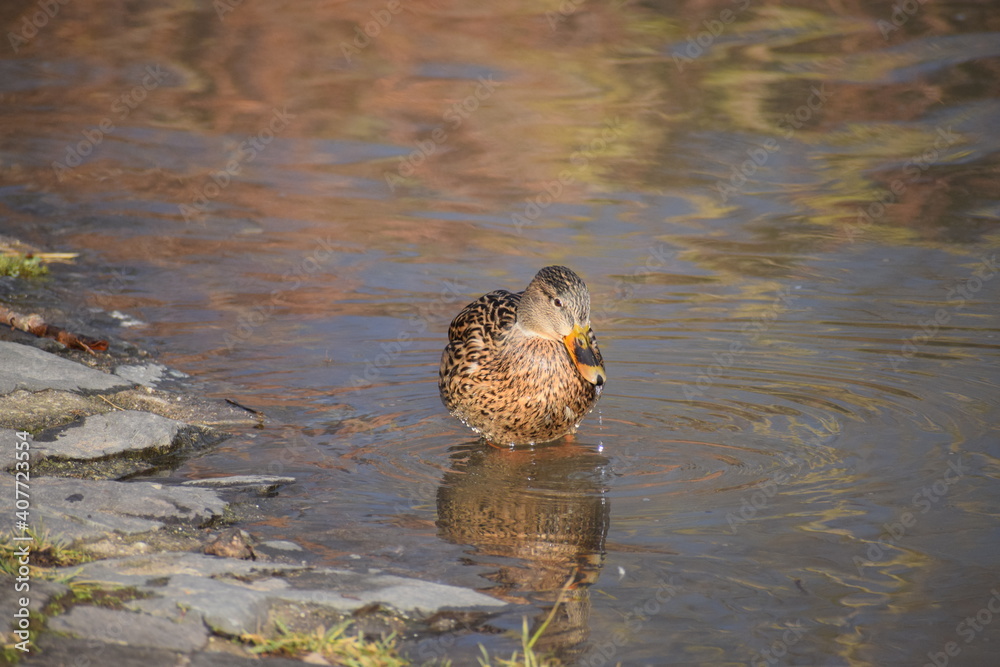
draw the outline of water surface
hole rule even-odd
[[[484,590],[519,605],[472,632],[412,641],[412,656],[470,662],[479,643],[509,653],[523,615],[539,623],[568,578],[576,582],[544,642],[571,664],[792,664],[867,665],[923,664],[951,648],[950,664],[990,664],[999,636],[989,605],[999,583],[1000,280],[997,276],[1000,19],[989,3],[916,2],[911,16],[880,3],[753,2],[437,4],[137,2],[120,7],[74,0],[2,59],[1,217],[7,231],[106,267],[84,296],[93,307],[124,312],[144,323],[119,332],[202,382],[209,392],[264,410],[271,420],[168,473],[175,479],[262,472],[295,476],[250,532],[297,541],[313,563],[365,565]],[[609,382],[597,409],[572,439],[513,453],[480,445],[439,403],[435,376],[448,322],[465,303],[494,288],[521,290],[539,267],[568,264],[588,281]],[[22,1],[2,9],[3,26],[16,34],[38,6]]]

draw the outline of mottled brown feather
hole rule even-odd
[[[580,421],[594,406],[602,388],[587,382],[581,375],[562,341],[528,335],[516,325],[519,304],[524,293],[496,290],[481,297],[467,306],[454,318],[449,329],[449,343],[443,352],[439,377],[439,388],[443,402],[449,411],[486,439],[495,444],[511,445],[546,442],[575,431]],[[589,330],[589,337],[598,363],[603,363],[595,335]],[[586,287],[576,275],[564,268],[578,283],[586,295]],[[589,319],[589,294],[581,307]]]

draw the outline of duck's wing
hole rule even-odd
[[[453,320],[449,329],[449,339],[451,343],[464,344],[472,343],[491,349],[515,325],[517,308],[522,293],[514,293],[504,290],[496,290],[481,297],[464,308]]]

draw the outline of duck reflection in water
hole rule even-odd
[[[479,441],[451,448],[451,470],[446,473],[437,494],[438,535],[447,541],[475,547],[471,563],[493,570],[487,577],[494,584],[483,590],[507,601],[523,603],[525,597],[548,608],[533,620],[536,629],[544,620],[570,576],[574,579],[556,614],[536,647],[567,657],[589,637],[589,586],[598,579],[604,558],[604,545],[609,523],[609,505],[605,496],[608,459],[589,447],[566,443],[521,450],[500,449]]]

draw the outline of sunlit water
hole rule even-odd
[[[94,307],[125,312],[146,324],[119,332],[200,381],[203,390],[265,411],[267,427],[240,435],[167,474],[177,479],[257,472],[296,476],[249,529],[260,537],[297,540],[314,563],[365,565],[475,587],[519,605],[472,632],[416,640],[407,647],[417,659],[450,656],[467,665],[481,643],[510,652],[522,615],[540,623],[568,578],[576,582],[543,642],[569,662],[581,664],[923,664],[943,655],[957,665],[989,664],[1000,640],[998,536],[1000,291],[997,263],[1000,16],[986,4],[926,3],[892,21],[891,7],[709,3],[497,9],[477,5],[413,6],[388,15],[380,4],[276,9],[247,2],[220,16],[212,5],[141,3],[121,17],[76,0],[0,63],[4,106],[2,220],[13,234],[85,255],[105,269],[84,296]],[[439,404],[435,374],[449,319],[474,298],[494,288],[522,289],[539,267],[568,264],[588,281],[609,381],[599,406],[572,440],[512,452],[481,445]],[[36,6],[25,2],[3,20],[14,31]],[[376,38],[354,42],[355,26],[369,26]]]

